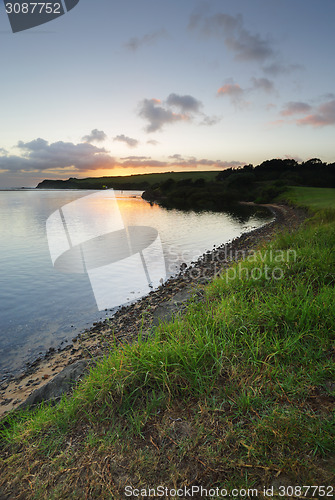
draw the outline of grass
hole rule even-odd
[[[307,207],[314,211],[318,210],[331,209],[335,209],[335,189],[331,188],[323,188],[301,187],[290,187],[282,196],[281,194],[281,198],[294,204],[298,206]]]
[[[150,341],[143,342],[140,335],[137,343],[114,350],[95,368],[70,397],[64,397],[57,407],[45,406],[31,413],[11,414],[4,420],[2,431],[1,487],[12,498],[125,498],[125,486],[143,489],[160,485],[172,488],[201,485],[205,488],[256,489],[260,497],[264,487],[280,485],[330,485],[334,483],[334,441],[335,253],[335,208],[333,199],[333,210],[327,210],[327,218],[316,208],[314,217],[297,232],[280,234],[252,257],[234,266],[235,273],[223,274],[205,287],[203,300],[190,303],[184,316],[157,327]],[[304,197],[304,193],[298,189],[296,196]]]

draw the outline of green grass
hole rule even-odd
[[[335,424],[334,415],[335,292],[335,210],[328,210],[326,220],[320,211],[297,232],[280,234],[258,252],[219,277],[205,288],[203,301],[192,301],[183,317],[157,327],[150,341],[143,342],[140,335],[137,343],[111,352],[69,398],[63,398],[57,407],[45,406],[33,413],[11,414],[6,420],[2,431],[1,486],[18,498],[123,498],[126,484],[142,488],[163,484],[170,488],[196,484],[209,488],[255,488],[259,491],[274,484],[332,484],[334,480]],[[317,196],[316,191],[310,202],[311,207]]]
[[[313,210],[328,209],[335,209],[335,188],[323,188],[301,187],[291,187],[283,194],[280,198],[286,200],[298,206],[307,207]]]

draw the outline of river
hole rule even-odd
[[[205,252],[267,222],[273,217],[269,214],[256,213],[254,208],[247,213],[188,212],[164,209],[141,199],[140,192],[48,190],[19,190],[15,191],[0,191],[0,229],[1,233],[0,258],[0,380],[23,369],[25,364],[52,347],[56,348],[61,344],[65,344],[78,333],[96,322],[111,316],[118,306],[135,300],[178,272],[182,263],[189,264]]]

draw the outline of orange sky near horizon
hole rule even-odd
[[[210,167],[210,168],[203,166],[197,168],[195,167],[185,168],[172,165],[171,164],[171,168],[164,167],[160,169],[151,167],[131,168],[117,167],[113,169],[98,169],[85,172],[78,173],[78,175],[72,175],[72,177],[82,178],[91,177],[127,176],[134,175],[147,174],[154,173],[177,172],[204,171],[219,171],[223,168],[216,168]]]

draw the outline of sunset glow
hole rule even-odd
[[[197,2],[161,2],[128,0],[122,3],[82,0],[68,14],[45,25],[15,34],[11,32],[3,3],[0,4],[0,27],[3,50],[0,57],[7,78],[2,80],[1,107],[0,187],[33,186],[45,178],[56,179],[125,175],[166,171],[219,170],[251,163],[256,165],[270,158],[294,158],[301,162],[316,157],[325,162],[334,162],[333,140],[335,121],[335,67],[329,62],[333,59],[335,3],[331,0],[325,0],[321,5],[311,0],[301,3],[288,1],[248,0]]]

